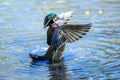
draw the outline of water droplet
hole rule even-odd
[[[85,11],[85,14],[88,15],[90,14],[90,11]]]
[[[100,10],[98,12],[100,15],[104,13],[102,12],[104,11]]]

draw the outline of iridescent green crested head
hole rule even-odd
[[[55,18],[57,15],[55,13],[51,13],[47,15],[44,20],[44,28],[45,28],[51,24],[54,23],[53,18]]]

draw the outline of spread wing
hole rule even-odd
[[[74,12],[75,11],[68,11],[70,12],[63,13],[57,16],[61,18],[59,19],[66,21],[70,20],[70,19],[72,16]]]
[[[57,28],[54,32],[52,39],[52,44],[55,48],[55,50],[56,50],[66,43],[70,43],[75,41],[79,39],[79,38],[83,38],[81,37],[87,33],[85,32],[88,32],[91,26],[91,24],[78,25],[74,25],[66,24],[67,25],[63,25]]]
[[[64,24],[68,24],[67,23],[71,18],[74,12],[72,11],[68,11],[70,12],[62,13],[59,15],[58,16],[59,19],[54,21],[56,22],[55,23],[59,25],[60,26]]]

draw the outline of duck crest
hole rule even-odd
[[[58,16],[54,13],[51,13],[47,15],[44,20],[44,28],[45,28],[50,25],[51,22],[51,24],[55,22],[53,21],[52,21],[54,17]]]

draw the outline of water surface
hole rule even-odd
[[[5,1],[0,1],[0,80],[56,80],[119,80],[120,78],[120,1],[118,0],[86,0],[82,1],[78,0],[71,0],[67,1],[63,0],[56,1],[56,0],[20,0],[3,0]],[[70,22],[70,23],[77,24],[91,23],[94,25],[93,26],[89,33],[81,39],[80,40],[70,44],[67,44],[66,47],[64,54],[64,58],[60,63],[56,64],[51,64],[47,61],[41,62],[32,62],[28,55],[31,52],[39,55],[43,55],[46,51],[48,47],[46,43],[46,30],[48,29],[43,29],[43,24],[44,18],[48,13],[53,12],[60,13],[64,12],[74,10],[75,14],[72,18]]]

